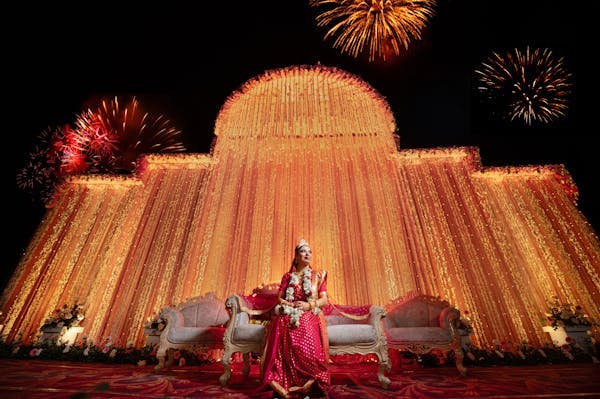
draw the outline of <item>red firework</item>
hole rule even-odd
[[[110,100],[103,100],[98,107],[89,109],[78,115],[74,127],[67,125],[55,129],[42,132],[38,138],[39,143],[29,155],[29,159],[17,175],[17,185],[37,199],[48,202],[60,181],[68,175],[88,173],[129,173],[136,170],[140,156],[147,153],[168,152],[180,152],[186,150],[181,140],[181,131],[177,129],[162,115],[152,115],[142,110],[135,97],[123,102],[124,106],[116,97]]]

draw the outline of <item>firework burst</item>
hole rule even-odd
[[[128,173],[137,169],[139,157],[146,153],[186,151],[180,139],[181,131],[172,126],[169,120],[162,115],[154,116],[142,110],[136,98],[129,99],[121,106],[120,101],[116,98],[104,101],[95,109],[89,109],[78,115],[74,127],[67,125],[54,129],[45,130],[38,137],[38,143],[35,148],[29,155],[24,167],[17,174],[17,186],[33,197],[46,203],[51,200],[55,189],[66,176],[75,174],[92,173]]]
[[[393,55],[398,56],[402,48],[407,49],[412,40],[420,40],[422,31],[434,14],[435,0],[310,0],[309,4],[313,7],[323,7],[327,9],[316,16],[317,26],[327,28],[325,39],[334,38],[333,47],[356,58],[361,54],[368,53],[369,61],[380,59],[385,61]]]
[[[88,149],[89,155],[97,169],[112,172],[133,171],[137,166],[138,158],[145,153],[170,152],[180,152],[186,150],[181,140],[181,131],[177,129],[162,115],[152,115],[144,111],[135,97],[129,100],[124,101],[122,105],[116,97],[110,100],[103,100],[98,108],[88,110],[79,116],[76,123],[79,132],[82,137],[79,141],[85,144]]]
[[[62,130],[50,128],[41,132],[37,138],[37,144],[34,149],[28,154],[28,158],[25,164],[19,171],[16,176],[16,182],[18,187],[29,195],[34,200],[39,200],[46,203],[51,199],[58,181],[61,169],[62,145],[64,138]]]
[[[572,85],[571,81],[572,75],[564,69],[563,58],[555,58],[550,49],[532,49],[528,47],[523,51],[515,49],[503,55],[493,52],[492,56],[488,57],[475,72],[479,83],[477,90],[488,100],[499,106],[503,115],[510,120],[520,120],[529,126],[535,122],[548,123],[565,116]]]

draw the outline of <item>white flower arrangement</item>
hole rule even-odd
[[[83,306],[76,302],[72,305],[64,304],[62,308],[58,308],[52,312],[45,321],[42,328],[53,328],[57,327],[60,328],[65,327],[69,328],[78,326],[85,317],[83,311]]]
[[[548,306],[548,310],[546,313],[548,325],[549,323],[556,331],[559,327],[582,326],[592,326],[596,324],[591,320],[588,317],[583,311],[581,306],[568,303],[562,303],[558,296],[553,296],[551,301],[546,301]]]

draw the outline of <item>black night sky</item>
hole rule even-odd
[[[122,4],[93,3],[86,6],[36,6],[34,16],[28,5],[19,6],[12,16],[4,16],[13,22],[9,32],[3,27],[3,63],[5,87],[4,130],[5,150],[3,176],[6,215],[1,287],[6,284],[44,213],[44,207],[33,202],[16,187],[15,176],[26,160],[35,138],[43,129],[74,122],[74,116],[100,97],[136,95],[142,105],[151,112],[165,114],[183,133],[188,152],[208,153],[215,119],[224,100],[246,81],[267,70],[296,65],[322,64],[339,68],[359,76],[387,99],[395,116],[401,148],[478,146],[484,166],[564,164],[579,188],[579,208],[598,232],[600,225],[600,214],[597,210],[596,175],[599,170],[594,139],[583,120],[592,88],[583,71],[583,47],[578,41],[582,10],[557,1],[529,0],[488,1],[440,0],[435,14],[422,38],[398,59],[381,65],[343,55],[322,39],[325,31],[316,27],[314,20],[316,10],[308,7],[308,0],[192,3],[185,5],[161,3],[124,8]],[[567,117],[548,125],[529,127],[494,119],[476,95],[473,70],[492,52],[528,47],[550,48],[556,56],[564,57],[565,68],[573,74],[574,88]]]

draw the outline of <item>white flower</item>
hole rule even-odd
[[[294,286],[298,285],[299,281],[299,276],[297,274],[293,273],[292,272],[290,279],[290,285],[294,285]]]
[[[309,280],[304,279],[303,284],[303,289],[305,293],[309,296],[310,296],[312,287],[311,281]]]
[[[311,283],[312,275],[312,271],[310,267],[307,267],[304,272],[303,284],[303,288],[306,295],[310,297],[312,293],[312,281]]]
[[[276,313],[282,313],[286,315],[290,315],[290,323],[294,326],[298,326],[301,316],[304,312],[303,310],[290,306],[284,305],[276,309]],[[312,297],[312,270],[310,267],[306,267],[303,272],[302,285],[303,290],[307,296],[307,300],[310,304]],[[299,274],[293,273],[290,276],[290,280],[286,291],[286,295],[285,299],[288,301],[294,301],[294,296],[295,288],[300,282]],[[315,314],[318,314],[319,308],[315,308],[311,311]]]
[[[293,301],[293,297],[294,289],[293,287],[288,287],[286,290],[286,300],[291,301]],[[291,285],[291,282],[290,283]]]

